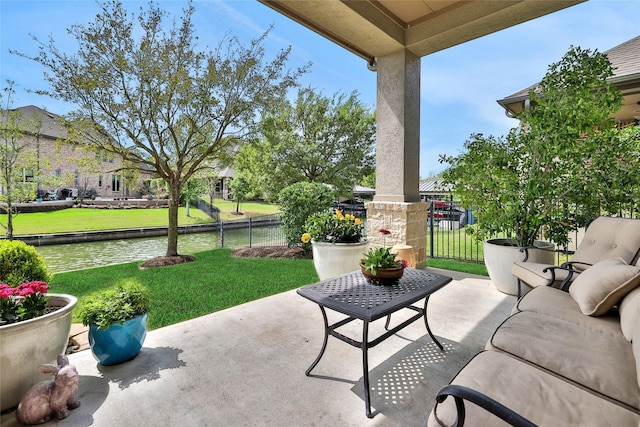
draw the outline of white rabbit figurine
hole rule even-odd
[[[54,375],[55,379],[36,383],[22,398],[16,412],[16,418],[22,425],[31,425],[44,423],[54,417],[60,420],[67,417],[70,409],[74,409],[80,406],[80,402],[75,396],[78,390],[78,374],[75,367],[69,364],[68,358],[61,354],[57,359],[58,366],[51,364],[44,364],[39,367],[42,373]]]

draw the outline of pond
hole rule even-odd
[[[35,248],[46,260],[49,268],[54,272],[70,271],[131,262],[147,260],[165,254],[167,246],[167,236],[116,240],[43,246]],[[247,228],[224,230],[224,247],[236,248],[250,245],[254,246],[283,245],[280,236],[280,225],[265,227],[253,227],[250,234]],[[179,235],[178,244],[178,252],[182,254],[194,254],[198,252],[214,249],[222,246],[222,240],[220,232],[187,234]]]

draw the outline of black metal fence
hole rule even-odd
[[[275,214],[265,215],[230,221],[225,221],[220,223],[220,246],[225,248],[225,234],[233,233],[233,246],[246,246],[250,247],[273,246],[286,246],[287,242],[281,226],[281,217],[279,212]]]

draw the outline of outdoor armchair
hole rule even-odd
[[[559,266],[531,262],[527,261],[526,248],[524,261],[515,262],[512,267],[512,273],[518,281],[518,299],[521,295],[521,285],[525,284],[532,288],[540,286],[551,286],[566,290],[578,274],[597,262],[609,258],[619,257],[629,264],[633,264],[637,261],[640,250],[640,220],[636,219],[605,217],[599,217],[590,224],[582,241],[578,246],[571,261],[566,262]]]

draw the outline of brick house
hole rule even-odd
[[[148,178],[150,174],[142,174],[126,179],[122,172],[118,171],[123,161],[106,153],[97,153],[75,142],[70,142],[61,117],[35,106],[26,106],[15,109],[26,123],[32,123],[23,129],[23,139],[25,144],[29,144],[36,160],[33,168],[24,168],[23,178],[25,182],[36,182],[39,197],[55,191],[59,197],[86,197],[93,196],[107,198],[138,198],[142,196],[143,179]]]

